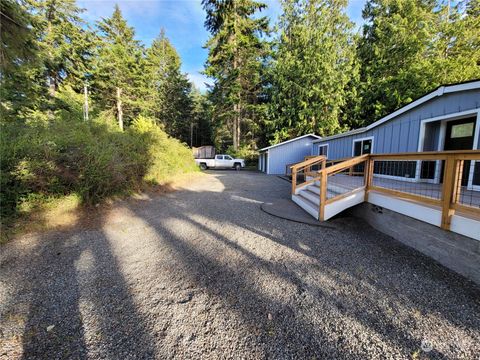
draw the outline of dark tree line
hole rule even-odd
[[[311,132],[327,135],[368,124],[440,85],[480,78],[480,0],[368,0],[363,11],[364,27],[358,33],[346,14],[347,0],[281,0],[283,12],[275,25],[261,14],[267,5],[255,0],[202,0],[206,16],[205,25],[211,36],[205,46],[209,50],[204,72],[214,82],[205,95],[195,89],[181,70],[181,59],[163,30],[148,48],[135,39],[134,29],[128,25],[117,5],[110,17],[93,24],[85,24],[75,0],[3,0],[1,4],[1,102],[2,120],[23,122],[38,119],[50,121],[69,106],[74,107],[81,117],[85,85],[87,85],[91,117],[117,123],[123,130],[138,116],[152,118],[172,136],[195,146],[213,143],[220,149],[252,151],[259,147]]]
[[[51,120],[66,107],[85,103],[85,86],[89,105],[90,117],[117,123],[122,130],[138,116],[150,117],[163,127],[168,134],[194,146],[210,143],[211,132],[206,97],[198,93],[181,70],[181,59],[162,29],[149,48],[135,39],[135,30],[127,24],[119,7],[115,6],[111,17],[102,19],[92,26],[84,22],[81,17],[82,11],[73,0],[6,0],[1,2],[2,45],[1,50],[2,72],[1,106],[2,118],[7,121],[27,122],[33,119]]]
[[[480,78],[480,0],[453,1],[447,0],[368,0],[363,11],[364,26],[360,33],[355,32],[353,24],[346,14],[347,0],[281,0],[283,11],[271,37],[264,36],[269,31],[266,19],[259,15],[266,5],[252,0],[204,0],[203,4],[207,14],[206,27],[212,36],[207,45],[209,53],[205,72],[215,80],[210,95],[217,143],[228,141],[236,148],[240,145],[251,148],[281,141],[311,132],[321,135],[330,135],[352,128],[367,125],[440,85]]]

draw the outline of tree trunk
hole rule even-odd
[[[49,94],[51,98],[54,98],[56,94],[56,82],[55,77],[51,75],[50,77],[49,75]]]
[[[47,68],[47,73],[49,90],[49,94],[51,98],[54,98],[56,94],[56,77],[55,70]],[[53,55],[52,50],[54,45],[53,45],[52,41],[48,41],[47,44],[48,50],[49,48],[48,55],[48,63],[53,62]],[[50,20],[50,14],[46,17],[48,18],[47,35],[46,34],[47,39],[49,39],[52,32],[52,24]]]
[[[50,105],[47,111],[48,118],[51,120],[55,119],[54,118],[54,112],[53,110],[55,106],[56,86],[56,80],[54,76],[50,75],[49,77],[48,75],[48,91],[50,99],[49,103]]]
[[[239,149],[240,143],[240,105],[238,104],[234,104],[234,111],[233,132],[233,147],[235,151]]]
[[[233,133],[233,147],[235,151],[239,149],[240,143],[240,100],[239,97],[234,105]],[[237,2],[233,0],[234,10],[234,23],[233,46],[233,70],[236,75],[238,67],[237,50],[237,6]],[[238,82],[238,76],[237,79]]]
[[[121,130],[123,131],[123,111],[122,106],[121,95],[122,91],[121,88],[117,87],[116,90],[116,95],[117,109],[117,113],[118,123]]]
[[[89,119],[89,112],[88,95],[88,89],[86,83],[84,86],[84,121],[88,121]]]

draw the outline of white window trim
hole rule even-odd
[[[468,191],[469,190],[480,191],[480,185],[473,185],[473,171],[474,173],[475,164],[479,161],[471,161],[469,174],[472,174],[469,178],[467,186]],[[480,136],[480,110],[477,111],[477,116],[476,121],[473,148],[473,150],[477,150]]]
[[[352,152],[351,150],[352,157],[356,156],[354,154],[355,142],[357,142],[367,140],[371,140],[371,152],[369,153],[373,154],[374,152],[374,136],[370,136],[368,137],[353,139],[352,142]]]
[[[327,148],[326,153],[326,157],[328,160],[329,150],[329,143],[325,143],[327,144],[322,144],[320,145],[319,143],[317,150],[317,154],[315,155],[321,155],[319,154],[320,152],[320,147],[324,147],[325,145]]]
[[[480,110],[477,108],[459,112],[425,119],[421,120],[419,136],[417,147],[417,152],[424,152],[423,150],[424,144],[426,123],[438,121],[441,121],[438,142],[437,151],[444,151],[446,129],[446,123],[450,121],[459,120],[463,118],[467,118],[473,115],[477,115],[474,138],[473,150],[478,149],[478,144],[480,125]],[[435,174],[435,179],[420,179],[420,160],[417,161],[416,181],[425,181],[439,184],[441,180],[440,177],[440,173]],[[470,190],[475,190],[480,191],[480,186],[473,185],[473,176],[469,178],[467,189]],[[472,171],[475,161],[472,161],[470,174]],[[437,166],[440,166],[441,161],[437,161]]]

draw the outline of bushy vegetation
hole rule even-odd
[[[239,148],[236,151],[233,146],[228,147],[226,153],[236,158],[240,158],[245,160],[245,164],[247,167],[252,166],[257,166],[258,160],[258,152],[249,146],[244,145]]]
[[[22,123],[2,121],[0,153],[1,161],[1,203],[2,219],[9,220],[30,202],[36,202],[65,195],[77,194],[81,202],[91,204],[112,195],[140,189],[144,183],[157,184],[165,182],[178,174],[196,170],[191,151],[177,140],[169,137],[154,121],[144,117],[138,117],[126,131],[120,131],[114,122],[110,123],[104,119],[85,122],[77,118],[58,115],[53,119],[47,121],[42,117],[32,116],[31,120]]]
[[[24,1],[6,0],[1,2],[0,20],[2,24],[0,55],[0,126],[1,188],[0,195],[2,224],[8,223],[19,213],[53,203],[55,199],[75,199],[74,203],[95,204],[104,198],[142,188],[143,184],[153,184],[166,182],[176,175],[196,170],[191,152],[183,143],[191,140],[190,129],[195,127],[208,130],[204,117],[203,96],[194,92],[185,74],[180,71],[181,60],[163,31],[148,50],[135,37],[135,33],[122,16],[119,8],[115,7],[112,16],[97,23],[94,28],[85,23],[81,16],[82,11],[73,0],[47,1]]]

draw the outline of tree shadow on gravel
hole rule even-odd
[[[427,257],[376,231],[360,220],[348,218],[334,219],[335,229],[325,229],[274,218],[260,210],[260,203],[274,195],[275,189],[269,188],[270,178],[253,191],[242,185],[242,177],[217,176],[225,190],[216,192],[186,190],[147,200],[133,200],[123,203],[130,215],[112,223],[99,215],[93,230],[83,231],[75,228],[40,236],[37,246],[14,257],[0,255],[0,284],[14,281],[16,293],[0,306],[0,318],[9,319],[18,306],[27,309],[22,339],[23,358],[108,358],[112,359],[170,357],[194,354],[193,343],[179,332],[206,327],[198,318],[201,305],[194,305],[197,297],[203,299],[206,313],[223,324],[213,333],[204,332],[213,344],[219,344],[214,354],[208,347],[198,357],[220,355],[259,358],[303,358],[352,359],[395,356],[406,358],[419,349],[422,341],[437,336],[437,325],[443,333],[437,337],[451,341],[459,329],[473,338],[480,333],[480,289]],[[459,358],[459,351],[439,350],[434,346],[427,358]],[[465,349],[464,357],[474,356],[478,344]],[[28,274],[19,278],[13,267],[28,268]],[[135,290],[143,297],[157,296],[138,305]],[[144,276],[142,286],[135,286],[136,276]],[[178,298],[185,289],[190,292],[186,298]],[[0,339],[7,334],[0,323]],[[158,334],[166,322],[165,335]],[[163,338],[178,335],[179,340]],[[456,330],[450,338],[449,329]]]
[[[255,282],[245,276],[246,268],[233,269],[218,261],[214,256],[207,255],[194,243],[201,240],[180,238],[165,221],[175,219],[196,227],[208,236],[214,237],[219,243],[213,244],[215,248],[220,243],[235,251],[239,252],[247,258],[252,266],[257,266],[292,283],[296,290],[291,296],[304,297],[308,285],[282,265],[261,259],[229,239],[170,208],[168,217],[145,218],[145,213],[136,206],[130,206],[129,209],[156,231],[163,241],[161,245],[166,245],[173,250],[176,258],[182,263],[182,267],[176,269],[176,276],[187,278],[187,283],[192,284],[198,290],[207,292],[209,298],[220,303],[227,313],[231,312],[243,319],[241,324],[234,324],[233,330],[238,339],[247,335],[240,330],[247,329],[248,335],[253,335],[250,355],[238,353],[238,356],[256,357],[255,353],[262,358],[327,358],[356,359],[356,356],[324,336],[319,330],[314,328],[292,307],[256,290]],[[228,329],[219,329],[221,334]]]
[[[444,324],[461,330],[466,329],[474,338],[480,326],[480,320],[476,315],[480,310],[480,291],[475,285],[420,253],[375,230],[359,219],[337,218],[332,222],[338,226],[336,230],[325,230],[272,218],[260,211],[258,201],[265,201],[264,193],[258,196],[253,192],[247,196],[242,192],[235,192],[235,186],[228,177],[218,177],[232,194],[244,194],[244,204],[234,200],[229,203],[224,193],[189,193],[169,209],[167,215],[195,227],[224,245],[250,259],[252,266],[264,269],[292,284],[298,289],[299,296],[309,295],[320,301],[326,302],[338,311],[339,317],[352,319],[405,356],[420,349],[422,341],[434,335],[427,326],[424,333],[418,329],[428,317],[439,318]],[[212,274],[220,276],[214,283],[205,275],[205,266],[194,267],[191,271],[200,287],[209,289],[215,294],[230,281],[233,285],[226,293],[234,293],[235,298],[248,302],[250,298],[257,307],[253,312],[250,307],[239,309],[237,303],[231,308],[239,310],[248,321],[256,321],[265,329],[271,324],[266,320],[259,320],[270,308],[278,309],[278,314],[284,314],[293,327],[305,329],[305,338],[280,322],[281,339],[264,338],[265,343],[274,343],[281,349],[310,349],[301,354],[308,356],[330,356],[347,357],[353,355],[342,349],[342,340],[333,341],[297,316],[297,310],[252,290],[252,285],[245,279],[245,270],[228,270],[228,276],[221,276],[227,269],[213,258],[205,258],[195,245],[177,237],[173,231],[163,224],[163,210],[150,203],[150,211],[159,214],[154,218],[145,217],[147,210],[134,206],[130,209],[157,230],[158,234],[168,234],[169,243],[180,253],[184,253],[185,262],[199,258],[211,268]],[[258,235],[283,247],[289,248],[308,257],[313,262],[307,269],[277,261],[273,253],[270,262],[243,248],[241,232],[234,238],[224,236],[192,218],[199,215],[212,223],[217,221],[225,226],[233,226]],[[311,276],[326,277],[341,292],[334,295],[321,288],[321,283],[312,282]],[[435,348],[428,353],[429,358],[445,358],[449,355]],[[230,211],[231,207],[244,207],[244,217]],[[202,206],[182,206],[182,201],[188,197],[190,203]],[[452,336],[450,347],[462,347]],[[311,272],[309,281],[304,276],[305,272]],[[475,352],[471,346],[466,351]]]
[[[40,235],[35,247],[7,263],[0,263],[0,269],[7,278],[15,265],[27,268],[26,275],[19,278],[15,285],[16,291],[6,304],[0,305],[0,316],[6,319],[19,318],[17,330],[23,328],[23,335],[19,337],[21,349],[10,348],[11,354],[10,358],[20,357],[24,359],[72,359],[103,358],[122,359],[133,357],[154,358],[154,344],[145,320],[138,312],[129,289],[112,250],[108,239],[101,230],[82,231],[76,227],[72,229]],[[15,330],[15,323],[12,327],[0,331],[0,340],[3,335],[6,345],[11,331]],[[100,230],[103,219],[98,218],[94,227]],[[85,331],[85,321],[89,324],[90,332]],[[19,313],[18,308],[26,309],[25,314]]]

